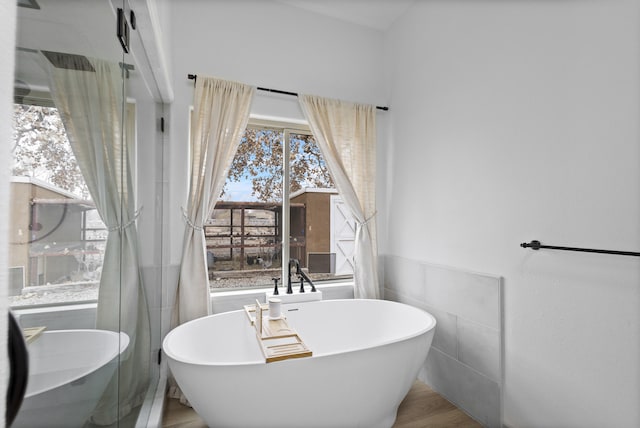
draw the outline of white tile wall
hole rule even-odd
[[[431,313],[438,321],[431,350],[420,376],[422,380],[484,425],[488,427],[501,427],[502,344],[502,281],[500,277],[393,256],[385,256],[380,258],[384,263],[384,298],[419,307]]]
[[[432,306],[457,315],[464,318],[496,329],[500,329],[500,278],[481,274],[477,274],[435,265],[423,264],[425,272],[425,280],[424,284],[425,302]],[[406,260],[401,263],[406,265]]]
[[[437,322],[437,326],[432,346],[453,357],[454,358],[458,358],[458,317],[448,312],[439,310],[427,305],[425,305],[424,309],[435,317]]]
[[[500,385],[466,365],[434,348],[430,350],[426,363],[418,377],[443,396],[470,415],[485,427],[496,428],[501,427],[500,416]]]
[[[463,363],[475,369],[479,372],[496,382],[499,382],[501,378],[500,371],[500,331],[460,318],[458,318],[457,326],[458,342],[459,346],[458,353],[458,360]]]
[[[393,291],[403,296],[412,298],[420,302],[426,302],[426,288],[424,287],[425,279],[425,271],[424,266],[411,260],[397,257],[392,257],[392,263],[385,264],[385,286],[388,282],[393,284]]]

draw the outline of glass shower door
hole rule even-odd
[[[148,360],[148,339],[128,333],[131,316],[123,316],[123,288],[122,280],[133,276],[126,269],[123,237],[135,222],[123,204],[128,188],[127,119],[124,85],[125,57],[115,34],[116,22],[115,10],[125,2],[53,0],[32,0],[19,3],[17,21],[13,156],[11,187],[10,244],[11,308],[29,339],[30,372],[27,392],[14,426],[39,427],[133,426],[140,404],[134,400],[124,401],[123,379],[134,374],[129,362],[142,351]]]

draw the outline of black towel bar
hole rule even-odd
[[[533,240],[529,243],[524,243],[520,244],[521,247],[526,248],[530,248],[534,250],[545,249],[550,249],[572,251],[585,252],[607,254],[622,255],[629,256],[633,256],[640,257],[640,252],[620,251],[609,250],[595,249],[582,248],[568,247],[558,246],[542,245],[538,240]]]

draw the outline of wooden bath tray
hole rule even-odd
[[[262,350],[266,363],[268,363],[290,359],[308,357],[312,356],[312,352],[296,332],[288,324],[286,318],[282,317],[278,319],[264,319],[263,314],[268,311],[268,305],[260,304],[257,300],[255,305],[251,305],[245,306],[245,311],[251,323],[256,329],[256,336]]]
[[[32,342],[43,333],[46,328],[47,327],[31,327],[29,328],[23,328],[23,335],[26,343],[28,344]]]

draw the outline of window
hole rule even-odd
[[[353,221],[348,220],[336,223],[335,211],[340,199],[312,133],[304,126],[260,121],[252,121],[245,132],[233,161],[222,193],[211,217],[205,226],[210,283],[213,290],[247,287],[273,287],[273,278],[285,278],[278,283],[286,286],[286,265],[289,259],[296,259],[314,282],[352,277],[353,269],[337,269],[335,249],[351,228],[353,240]],[[289,235],[284,246],[282,237]]]
[[[11,274],[9,293],[11,306],[49,304],[76,301],[96,300],[105,246],[107,231],[95,208],[68,141],[62,121],[55,107],[20,104],[14,104],[14,134],[12,150],[13,160],[11,185],[10,238],[9,265]]]

